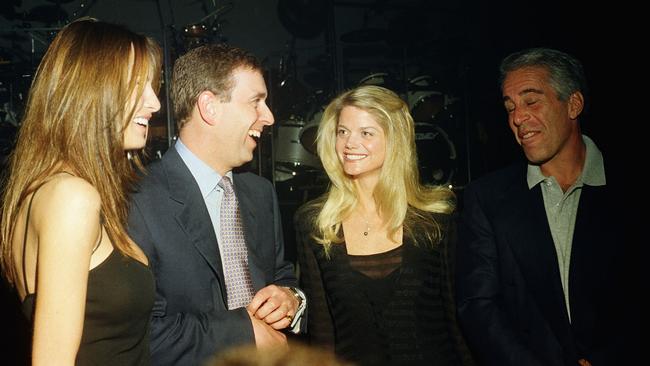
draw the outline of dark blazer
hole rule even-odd
[[[577,359],[586,358],[595,366],[619,364],[624,354],[622,347],[624,334],[620,329],[624,321],[621,306],[624,302],[622,268],[625,242],[620,235],[620,228],[616,221],[623,215],[615,207],[616,193],[608,178],[607,186],[584,186],[580,198],[573,238],[569,278],[571,323],[566,310],[555,250],[545,211],[540,184],[529,191],[526,180],[527,164],[517,164],[467,185],[465,192],[457,255],[457,300],[459,320],[469,345],[481,365],[577,365]]]
[[[152,365],[199,365],[216,352],[237,344],[254,343],[254,335],[251,322],[245,308],[228,311],[223,271],[216,237],[199,187],[175,148],[171,146],[159,162],[152,163],[132,198],[128,227],[131,237],[145,251],[156,280],[156,295],[151,324]],[[268,180],[250,173],[233,174],[235,191],[239,202],[249,254],[249,262],[253,285],[256,291],[270,284],[295,287],[297,283],[292,263],[285,261],[280,214],[274,189]]]

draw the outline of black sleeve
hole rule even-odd
[[[299,269],[299,281],[302,289],[305,293],[309,304],[307,322],[307,335],[310,343],[321,346],[328,347],[333,349],[334,345],[334,330],[332,318],[329,309],[326,295],[316,254],[313,249],[320,249],[311,237],[312,229],[312,220],[315,214],[307,212],[301,208],[295,213],[294,222],[296,229],[296,240]],[[324,252],[318,250],[319,254]]]

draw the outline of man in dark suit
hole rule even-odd
[[[285,260],[280,216],[275,193],[270,181],[250,173],[232,173],[234,169],[250,161],[263,128],[273,125],[274,118],[266,103],[267,90],[258,60],[243,49],[221,44],[201,46],[190,51],[175,62],[171,87],[174,113],[179,129],[179,138],[160,161],[152,164],[133,197],[129,219],[129,233],[146,253],[156,281],[156,295],[151,324],[151,339],[152,365],[199,365],[216,353],[234,345],[254,343],[259,347],[274,347],[287,345],[285,331],[298,332],[305,307],[304,293],[295,288],[297,282],[293,266]],[[231,227],[228,219],[236,217],[239,235],[231,235],[223,227]],[[225,202],[235,202],[231,207],[239,213],[223,213]],[[233,183],[235,199],[225,185],[225,179]],[[229,260],[232,253],[243,254],[239,259]]]
[[[569,54],[549,49],[530,49],[507,56],[501,63],[501,88],[509,124],[527,159],[527,163],[517,164],[479,179],[466,187],[457,252],[457,295],[458,317],[469,345],[481,365],[608,365],[621,364],[624,333],[619,330],[624,321],[621,307],[625,302],[622,266],[625,249],[618,222],[621,212],[615,208],[620,198],[612,183],[616,176],[605,175],[605,159],[593,141],[582,134],[578,119],[585,106],[585,79],[581,64]]]

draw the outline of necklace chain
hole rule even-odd
[[[362,213],[362,217],[366,225],[366,229],[363,233],[363,234],[366,238],[369,234],[370,232],[370,227],[369,222]]]

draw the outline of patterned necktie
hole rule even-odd
[[[248,255],[244,235],[242,223],[237,200],[230,178],[225,175],[219,183],[219,186],[224,189],[224,193],[221,204],[220,218],[221,240],[223,241],[221,246],[224,265],[224,271],[228,309],[235,309],[248,305],[252,299],[253,295],[253,288],[250,274],[248,266]]]

